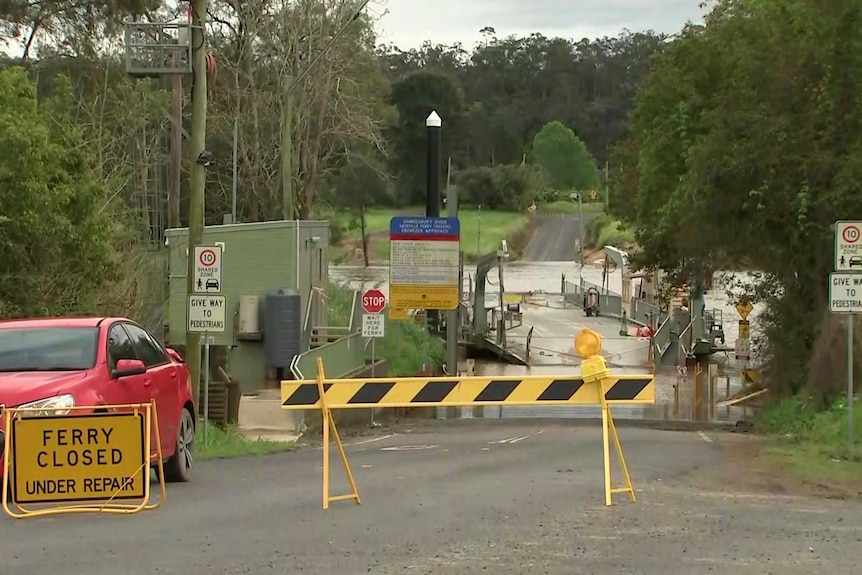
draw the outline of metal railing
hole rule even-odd
[[[662,312],[658,307],[642,299],[634,299],[632,303],[632,310],[631,319],[642,324],[662,324],[667,314]]]
[[[603,287],[599,285],[585,280],[581,280],[580,283],[585,292],[587,290],[590,288],[595,288],[600,294],[605,295],[612,295],[616,296],[621,297],[621,294],[611,290],[607,286]]]
[[[325,344],[300,354],[296,365],[300,374],[306,378],[313,378],[317,368],[317,359],[322,358],[327,369],[327,375],[331,377],[343,377],[356,371],[365,365],[365,346],[360,333],[356,332],[341,338],[333,342]]]
[[[605,316],[622,317],[623,312],[622,305],[622,296],[609,293],[601,293],[599,296],[599,305],[600,313]]]
[[[682,353],[683,357],[690,357],[693,352],[693,345],[694,341],[693,332],[694,321],[692,321],[679,333],[678,343]]]
[[[583,299],[584,289],[578,284],[569,281],[565,281],[565,299],[566,303],[572,304],[578,307],[583,307]]]
[[[656,358],[662,358],[667,351],[671,347],[672,323],[672,317],[665,317],[661,324],[654,334],[653,339],[654,352]]]

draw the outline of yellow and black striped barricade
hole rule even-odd
[[[528,376],[417,377],[345,379],[326,379],[322,360],[318,359],[317,380],[281,381],[282,410],[321,409],[323,434],[323,508],[327,509],[331,501],[353,499],[360,504],[358,491],[331,412],[335,409],[368,408],[482,406],[498,405],[527,406],[596,405],[602,408],[606,504],[612,505],[612,494],[626,492],[634,502],[635,496],[610,410],[611,405],[638,405],[655,403],[655,383],[653,374],[611,375],[602,357],[590,353],[592,349],[581,342],[583,360],[581,374]],[[331,497],[329,487],[329,455],[330,431],[338,450],[352,493]],[[611,484],[610,449],[611,440],[617,453],[625,483],[625,487],[613,488]],[[600,337],[586,329],[597,342],[600,350]]]
[[[164,502],[166,495],[160,442],[152,446],[152,438],[160,437],[155,402],[149,403],[100,406],[94,407],[0,408],[3,424],[2,508],[11,518],[22,518],[73,513],[96,512],[128,514],[154,509]],[[153,448],[157,454],[160,497],[151,504],[150,470]]]

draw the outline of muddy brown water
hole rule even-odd
[[[510,292],[544,291],[550,293],[560,293],[562,274],[571,282],[576,283],[581,275],[587,282],[602,285],[602,267],[589,264],[582,269],[575,262],[518,262],[506,263],[503,276],[505,291]],[[656,404],[652,406],[620,406],[614,409],[619,418],[691,419],[693,392],[693,373],[681,377],[674,366],[660,368],[656,374]],[[598,408],[590,406],[539,407],[496,407],[483,409],[482,417],[523,418],[591,418],[598,415]],[[380,288],[388,295],[388,265],[377,265],[366,268],[359,266],[330,266],[329,275],[331,280],[354,289]],[[706,296],[706,310],[719,310],[722,317],[726,341],[730,347],[738,336],[738,315],[732,302],[728,300],[724,288],[732,274],[728,272],[717,272],[714,287]],[[477,375],[503,375],[512,376],[553,373],[561,375],[579,373],[578,363],[561,361],[553,365],[539,365],[528,368],[489,360],[477,360],[475,369]],[[712,360],[719,364],[720,377],[716,387],[718,401],[725,397],[728,377],[730,394],[737,393],[741,386],[739,372],[742,366],[730,353],[717,353]],[[740,408],[716,408],[713,419],[735,421],[747,414]],[[492,270],[488,278],[488,304],[496,303],[499,280],[497,270]],[[621,292],[621,272],[608,273],[607,283],[610,290],[617,293]],[[749,319],[752,323],[752,336],[757,337],[757,319],[760,309],[756,306]],[[678,384],[680,389],[678,407],[674,414],[674,388]],[[459,416],[470,417],[473,412],[472,408],[463,408]],[[476,268],[466,268],[465,276],[474,277]],[[735,274],[737,278],[747,274]]]

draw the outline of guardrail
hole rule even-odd
[[[316,372],[318,358],[323,359],[326,365],[330,366],[331,372],[341,377],[348,374],[354,373],[365,365],[365,352],[363,339],[360,332],[354,332],[335,341],[310,350],[298,355],[295,364],[300,374],[306,377]]]

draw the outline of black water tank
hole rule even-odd
[[[293,357],[301,353],[302,331],[302,321],[301,296],[294,290],[287,287],[266,295],[263,312],[264,342],[265,359],[268,367],[283,368],[289,368]]]

